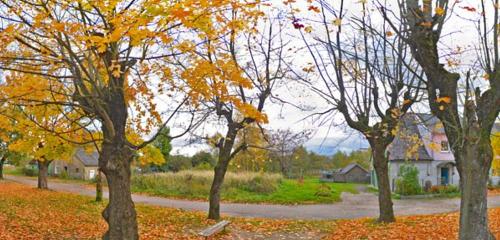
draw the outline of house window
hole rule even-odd
[[[441,141],[441,152],[449,152],[450,150],[448,141]]]
[[[58,174],[59,170],[60,169],[56,166],[55,168],[54,166],[54,174]]]
[[[79,168],[76,168],[75,171],[77,174],[79,172]]]

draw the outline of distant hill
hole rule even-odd
[[[356,135],[352,135],[352,136],[344,138],[314,138],[309,141],[305,144],[306,149],[315,153],[322,155],[329,156],[334,155],[338,151],[343,151],[348,153],[362,148],[368,148],[369,146],[368,142],[361,136]]]

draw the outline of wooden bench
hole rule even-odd
[[[198,235],[205,237],[205,239],[208,239],[208,237],[212,236],[215,234],[220,232],[225,229],[226,226],[230,224],[230,221],[223,220],[209,227],[198,233]]]

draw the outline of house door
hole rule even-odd
[[[89,179],[94,179],[95,177],[95,170],[90,170],[89,173]]]
[[[448,185],[449,183],[449,168],[441,168],[441,185]]]

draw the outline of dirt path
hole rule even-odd
[[[221,204],[221,212],[226,215],[248,217],[299,219],[349,219],[365,217],[378,217],[378,208],[377,197],[372,193],[363,192],[358,194],[342,193],[343,202],[332,204],[300,205],[287,206],[283,205],[226,203]],[[459,210],[460,198],[448,199],[394,200],[394,208],[396,215],[415,215],[441,213],[455,211]],[[208,211],[208,203],[204,202],[163,198],[133,194],[132,199],[137,203],[176,208],[188,210]],[[49,182],[49,188],[56,191],[68,192],[91,196],[95,196],[95,192],[87,186],[76,183],[67,183]],[[37,181],[31,178],[7,175],[6,179],[28,185],[36,187]],[[500,207],[500,196],[493,196],[488,198],[488,207]],[[104,193],[106,198],[108,193]]]

